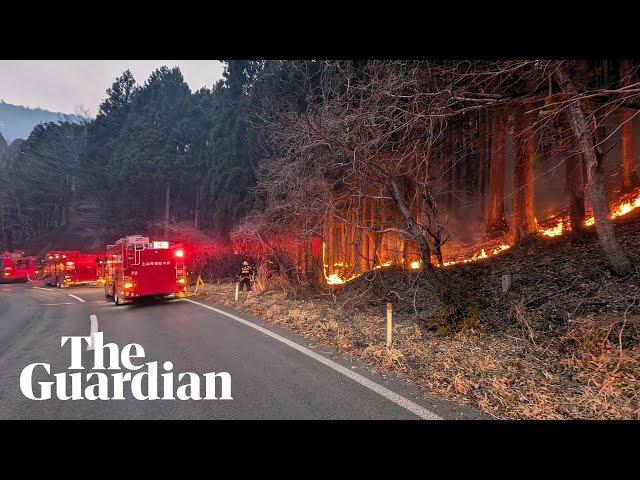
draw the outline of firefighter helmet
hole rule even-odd
[[[243,264],[244,266],[248,266],[248,262],[246,261],[244,261]]]

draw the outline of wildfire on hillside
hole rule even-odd
[[[613,219],[623,216],[632,211],[640,207],[640,187],[634,191],[628,194],[621,196],[618,201],[613,204],[611,208],[610,218]],[[540,233],[544,236],[553,237],[558,236],[571,231],[571,224],[568,216],[561,217],[554,226],[545,228],[540,228]],[[595,218],[590,214],[585,220],[585,225],[588,227],[595,225]],[[555,217],[552,216],[550,220],[551,220]],[[549,220],[545,223],[548,224]]]
[[[513,246],[505,243],[498,243],[494,241],[483,245],[480,250],[470,256],[461,255],[461,257],[445,261],[443,267],[476,262],[500,254]],[[617,219],[640,207],[640,187],[632,192],[621,196],[611,207],[610,219]],[[571,232],[571,224],[568,214],[557,219],[557,215],[553,215],[539,226],[539,233],[545,237],[555,237]],[[361,274],[353,274],[348,278],[343,278],[337,273],[327,274],[328,265],[324,264],[324,276],[329,285],[343,284],[357,278]],[[415,260],[408,265],[409,269],[416,270],[422,267],[421,261]],[[386,261],[380,265],[376,265],[374,269],[386,268],[395,265],[392,261]],[[595,224],[595,218],[591,215],[585,219],[585,225],[589,227]],[[432,257],[433,266],[439,266],[436,258]],[[341,263],[335,263],[334,267],[339,268],[345,265]],[[325,258],[325,246],[323,242],[323,262]]]

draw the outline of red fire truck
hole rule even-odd
[[[26,282],[37,275],[37,264],[36,257],[32,256],[25,256],[23,251],[9,252],[5,251],[0,258],[0,283],[21,282]]]
[[[78,251],[51,251],[46,254],[43,272],[43,280],[45,284],[55,286],[61,288],[75,285],[101,283],[99,276],[104,259],[101,254],[91,253],[82,253]]]
[[[106,252],[105,295],[112,298],[117,306],[142,297],[150,297],[171,298],[184,291],[187,280],[184,260],[185,254],[183,246],[179,244],[171,244],[166,241],[156,241],[150,242],[149,237],[134,235],[119,239],[114,245],[108,245]]]

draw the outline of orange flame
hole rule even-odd
[[[546,229],[541,229],[542,234],[546,236],[553,237],[561,235],[564,233],[564,221],[560,220],[556,226]]]
[[[623,216],[640,207],[640,186],[633,193],[622,196],[617,202],[612,205],[609,218],[614,219]],[[444,267],[475,262],[497,255],[512,247],[508,244],[501,244],[494,247],[490,244],[482,247],[479,252],[467,258],[462,258],[445,261],[443,265]],[[571,231],[571,224],[567,215],[558,220],[555,225],[547,228],[541,227],[538,230],[541,235],[547,237],[554,237],[563,235]],[[326,272],[328,265],[324,264],[324,277],[329,285],[343,284],[360,276],[360,274],[354,274],[347,278],[341,277],[337,272],[330,275]],[[416,270],[422,267],[422,261],[416,260],[409,263],[409,269]],[[595,219],[592,215],[585,219],[585,225],[588,227],[595,225]],[[393,265],[393,261],[388,261],[376,266],[373,269],[385,268]],[[544,223],[548,224],[557,217],[553,215]],[[322,244],[323,262],[325,257],[325,243]],[[344,263],[335,263],[334,267],[342,267]],[[434,257],[431,262],[437,266],[437,261]]]

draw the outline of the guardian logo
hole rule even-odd
[[[23,369],[20,376],[20,387],[24,396],[32,400],[49,400],[54,396],[60,400],[125,400],[125,390],[130,391],[132,397],[138,400],[232,400],[231,391],[231,375],[227,372],[198,374],[191,372],[180,373],[176,375],[173,371],[173,363],[169,361],[163,362],[160,375],[158,362],[140,362],[146,356],[143,347],[135,343],[128,344],[120,351],[118,346],[114,343],[103,344],[103,333],[99,332],[89,336],[62,336],[61,341],[61,348],[70,343],[71,361],[67,370],[78,372],[68,373],[64,372],[51,375],[51,366],[47,363],[33,363]],[[82,348],[84,342],[93,347],[93,364],[90,372],[81,372],[86,369],[82,362]],[[45,380],[34,381],[34,377],[39,378],[45,376]],[[109,356],[105,366],[105,354]]]

